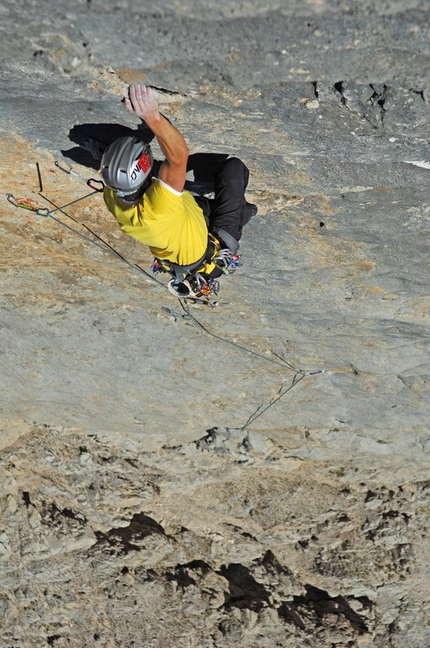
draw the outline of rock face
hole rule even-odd
[[[2,252],[0,444],[0,646],[6,648],[114,648],[324,648],[421,648],[430,644],[429,515],[429,291],[428,287],[430,70],[429,10],[427,0],[321,1],[160,0],[156,3],[102,0],[41,2],[4,0],[0,8],[2,125],[0,163]],[[222,282],[218,308],[191,306],[189,313],[151,275],[149,250],[122,234],[104,207],[101,195],[85,186],[85,178],[99,179],[96,161],[79,148],[75,133],[97,133],[109,139],[138,125],[120,103],[129,83],[143,82],[154,87],[163,111],[185,135],[193,153],[238,154],[251,169],[248,199],[260,207],[242,238],[243,267]],[[47,217],[16,205],[51,210]]]

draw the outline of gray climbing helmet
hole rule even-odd
[[[125,136],[115,141],[107,147],[103,155],[101,163],[101,173],[104,181],[107,186],[114,190],[119,197],[124,197],[137,191],[141,186],[150,174],[153,164],[153,156],[150,146],[137,138],[130,136]]]

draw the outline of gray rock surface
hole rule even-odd
[[[0,8],[1,178],[0,225],[2,231],[0,449],[0,646],[6,648],[132,648],[326,648],[422,648],[430,643],[429,457],[430,453],[428,236],[429,228],[430,21],[428,0],[253,0],[64,1],[2,0]],[[260,208],[242,238],[243,267],[222,282],[218,308],[192,306],[188,317],[176,299],[151,277],[148,249],[122,234],[96,193],[45,218],[7,202],[6,193],[35,207],[59,208],[90,193],[79,176],[65,173],[54,161],[88,179],[99,174],[69,136],[73,127],[138,127],[121,103],[128,83],[143,82],[155,87],[163,112],[184,132],[192,152],[237,153],[252,170],[248,198]]]

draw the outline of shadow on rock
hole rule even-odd
[[[154,134],[150,128],[143,121],[135,130],[123,125],[112,123],[88,123],[74,126],[70,130],[68,136],[71,141],[79,146],[67,150],[63,150],[62,154],[75,162],[94,169],[99,169],[102,156],[107,147],[116,140],[122,137],[129,136],[134,136],[146,143],[150,143],[154,139]]]
[[[96,170],[100,170],[100,162],[104,152],[109,145],[121,137],[130,136],[136,137],[148,145],[154,138],[154,134],[144,121],[135,130],[123,125],[111,123],[91,123],[76,125],[69,130],[68,138],[78,146],[61,151],[62,155],[76,163]],[[227,159],[228,154],[220,153],[196,153],[189,156],[187,167],[187,178],[185,189],[200,194],[213,192],[213,184],[218,166]],[[153,173],[157,176],[161,161],[155,160]]]

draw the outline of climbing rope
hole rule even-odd
[[[40,187],[39,196],[55,208],[53,209],[43,208],[34,206],[25,201],[19,200],[10,193],[6,194],[7,200],[16,207],[22,208],[33,212],[38,216],[50,218],[88,242],[119,259],[131,268],[135,269],[160,285],[165,287],[163,283],[159,281],[148,272],[136,264],[131,263],[107,242],[84,223],[83,223],[64,211],[66,208],[92,196],[103,191],[104,184],[103,181],[91,178],[87,180],[83,176],[72,170],[71,166],[67,163],[70,169],[66,170],[56,160],[55,165],[64,172],[75,175],[84,180],[87,185],[93,189],[93,191],[75,200],[59,206],[42,193],[43,186],[39,167],[38,174]],[[83,227],[93,236],[100,241],[103,245],[86,236],[57,218],[53,214],[58,211],[77,224]]]
[[[323,370],[311,371],[298,369],[293,365],[272,351],[271,353],[276,356],[280,360],[275,360],[255,351],[212,332],[199,321],[192,313],[188,304],[188,300],[186,298],[178,300],[183,310],[182,313],[173,311],[165,306],[161,309],[176,318],[180,318],[192,321],[207,334],[216,339],[224,342],[259,358],[285,368],[286,367],[298,374],[308,375],[310,376],[325,372]]]
[[[257,409],[248,419],[244,425],[239,429],[243,430],[261,416],[287,393],[297,385],[307,376],[311,376],[324,373],[324,370],[309,371],[298,369],[272,351],[272,354],[279,358],[279,361],[273,359],[212,332],[199,321],[192,313],[186,299],[179,301],[183,311],[182,313],[174,311],[167,307],[162,307],[163,311],[171,315],[175,318],[181,318],[192,322],[207,334],[215,339],[230,345],[240,350],[271,363],[285,368],[286,367],[294,373],[291,384],[286,388],[280,391],[276,397],[271,400],[269,404],[264,407],[260,405]]]
[[[296,372],[293,377],[292,382],[287,388],[283,390],[274,398],[270,402],[266,407],[260,406],[248,419],[242,428],[239,429],[243,430],[247,428],[246,427],[252,423],[263,414],[277,402],[287,393],[293,389],[305,376],[306,374],[300,372]],[[322,369],[321,371],[309,373],[308,375],[312,375],[315,373],[322,373]],[[301,376],[298,379],[297,376]]]
[[[104,185],[103,180],[87,179],[75,171],[68,162],[55,161],[55,166],[67,174],[77,176],[85,182],[93,191],[64,205],[58,206],[42,193],[43,187],[39,165],[37,163],[37,170],[40,188],[39,195],[51,205],[54,209],[36,207],[23,200],[19,200],[10,193],[6,194],[7,200],[16,207],[28,210],[42,217],[48,217],[82,238],[88,242],[113,255],[134,270],[137,270],[156,283],[166,288],[165,284],[136,264],[131,263],[114,248],[86,225],[64,211],[68,207],[103,191]],[[211,331],[196,318],[191,311],[188,298],[177,298],[183,312],[178,312],[166,307],[162,307],[163,311],[174,317],[175,322],[177,318],[187,320],[193,323],[205,333],[215,339],[230,345],[237,349],[293,372],[292,382],[288,387],[279,391],[277,396],[272,399],[266,406],[259,406],[254,413],[250,416],[241,430],[243,430],[261,416],[306,377],[324,373],[324,370],[308,371],[299,369],[272,351],[278,360],[271,358],[237,343]],[[52,215],[59,211],[68,218],[83,227],[94,237],[100,241],[103,245],[86,236]],[[210,302],[199,298],[198,301],[212,308],[219,304]]]

